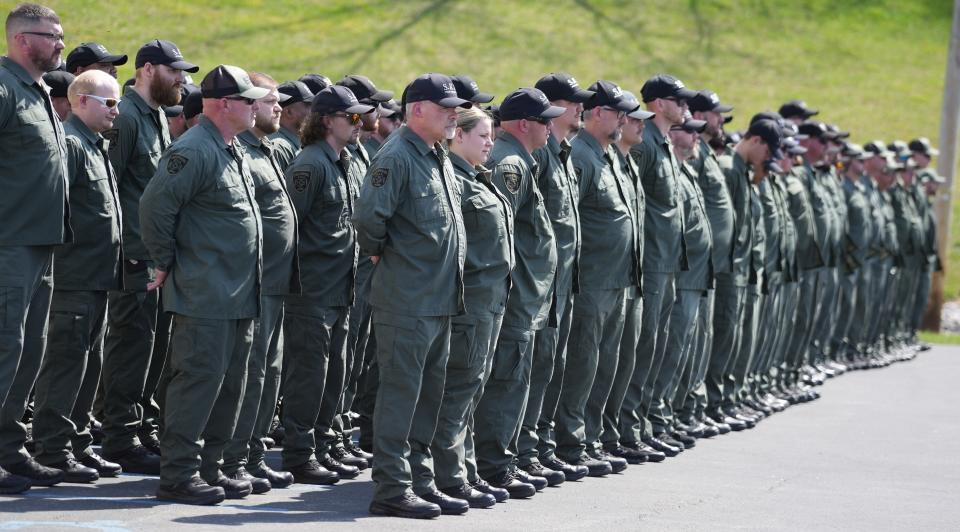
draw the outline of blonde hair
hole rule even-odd
[[[493,120],[493,118],[490,114],[476,106],[473,106],[469,108],[457,108],[457,127],[465,132],[469,132],[475,128],[483,119]]]
[[[116,79],[104,72],[99,70],[88,70],[76,76],[74,80],[69,86],[67,92],[67,97],[72,105],[78,105],[81,94],[91,94],[101,87],[110,87],[111,85],[116,88],[119,95],[119,86]]]

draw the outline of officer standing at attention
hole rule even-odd
[[[304,82],[294,80],[285,82],[279,85],[278,92],[290,97],[281,102],[280,128],[268,137],[274,144],[276,160],[283,171],[299,152],[301,148],[300,131],[303,122],[309,113],[314,94]]]
[[[128,55],[111,54],[101,43],[89,42],[78,46],[69,53],[66,60],[66,72],[76,75],[89,70],[100,70],[117,79],[117,67],[126,64],[128,60]]]
[[[374,452],[373,479],[376,485],[370,513],[415,518],[439,517],[442,509],[462,513],[468,503],[442,495],[434,486],[429,446],[434,434],[442,397],[450,344],[451,316],[463,313],[463,274],[466,244],[457,180],[442,143],[456,134],[456,107],[468,107],[472,104],[458,97],[450,77],[440,74],[425,74],[412,81],[405,90],[405,116],[409,124],[395,132],[396,139],[384,145],[373,160],[355,205],[354,222],[361,251],[372,256],[377,267],[372,278],[370,300],[380,378],[374,418]]]
[[[248,162],[234,136],[254,126],[255,101],[269,94],[269,90],[254,86],[246,72],[236,66],[220,65],[205,76],[202,83],[203,115],[198,126],[190,129],[161,158],[156,173],[143,192],[140,214],[143,242],[156,266],[156,278],[147,289],[163,288],[164,310],[173,314],[173,330],[170,343],[168,396],[177,400],[167,401],[161,442],[162,466],[157,498],[191,504],[216,504],[226,498],[241,498],[252,492],[251,482],[229,479],[219,471],[223,447],[233,435],[243,393],[255,322],[260,313],[262,227]]]
[[[273,144],[266,136],[278,130],[281,111],[280,101],[291,97],[277,91],[277,82],[263,73],[251,73],[252,85],[271,91],[256,103],[254,126],[238,135],[237,139],[247,155],[263,229],[263,261],[259,318],[255,324],[246,384],[234,435],[224,451],[224,474],[233,479],[250,481],[254,494],[290,485],[293,481],[292,473],[273,471],[264,461],[265,448],[262,439],[267,435],[273,418],[279,392],[283,357],[282,329],[284,313],[283,296],[300,291],[299,263],[297,249],[297,217],[282,171],[276,159]]]
[[[566,110],[551,105],[539,89],[521,88],[507,95],[500,107],[502,129],[486,165],[493,172],[492,181],[512,205],[515,225],[515,264],[512,284],[494,357],[492,371],[475,414],[476,452],[480,476],[492,485],[509,491],[512,498],[525,498],[534,495],[536,489],[546,487],[549,479],[528,474],[514,463],[521,422],[528,397],[535,336],[539,330],[555,322],[552,315],[553,287],[557,257],[553,231],[536,179],[536,164],[531,152],[547,144],[550,120],[562,114]],[[562,474],[553,482],[564,481]]]
[[[105,326],[107,291],[121,289],[120,260],[120,210],[115,178],[100,131],[110,128],[117,115],[119,88],[115,78],[97,69],[80,75],[69,88],[73,113],[64,127],[67,140],[71,222],[76,234],[74,242],[57,248],[54,253],[54,289],[49,323],[47,348],[36,385],[36,408],[33,423],[33,438],[37,445],[36,456],[38,462],[64,471],[66,482],[91,482],[102,476],[114,476],[120,472],[120,466],[106,461],[93,452],[89,429],[92,405],[99,381],[102,358],[101,341]]]
[[[166,350],[155,347],[155,333],[160,347],[167,345],[169,318],[160,311],[160,291],[147,289],[156,279],[157,269],[140,238],[139,204],[143,190],[156,172],[161,155],[171,143],[167,120],[160,106],[178,105],[181,97],[180,88],[184,81],[184,72],[197,72],[199,67],[185,61],[178,48],[170,41],[154,40],[141,46],[136,58],[136,82],[124,94],[113,128],[102,133],[110,142],[109,157],[116,172],[123,216],[123,258],[124,290],[109,293],[108,326],[104,344],[103,387],[104,392],[103,447],[104,457],[121,465],[126,472],[158,475],[160,464],[153,427],[142,427],[144,412],[142,401],[144,395],[151,396],[147,383],[156,384],[163,365],[152,364],[153,356],[166,357]]]
[[[350,307],[354,302],[358,252],[355,231],[349,220],[353,215],[356,180],[349,177],[350,159],[346,146],[359,129],[362,114],[370,111],[373,106],[361,104],[347,87],[331,86],[314,95],[311,112],[302,127],[303,148],[286,169],[285,176],[297,213],[300,240],[299,247],[303,294],[287,296],[284,336],[288,365],[283,386],[282,420],[285,430],[283,453],[284,469],[293,473],[297,482],[315,484],[332,484],[343,478],[356,478],[359,467],[344,464],[331,455],[332,436],[321,437],[316,434],[317,427],[328,432],[339,401],[329,395],[340,396],[345,371]]]
[[[63,47],[63,29],[54,10],[35,4],[22,4],[11,11],[6,20],[7,56],[0,59],[0,187],[5,198],[0,209],[0,297],[5,303],[4,319],[0,323],[0,458],[0,493],[19,493],[34,485],[53,485],[65,479],[63,471],[39,465],[24,449],[25,433],[21,420],[40,367],[46,340],[46,326],[53,287],[53,246],[72,241],[67,200],[67,150],[63,130],[41,78],[44,73],[58,67]]]

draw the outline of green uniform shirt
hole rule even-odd
[[[824,186],[818,171],[805,161],[802,167],[803,177],[812,210],[812,217],[819,239],[819,251],[826,267],[836,267],[838,258],[835,253],[836,247],[836,215],[833,208],[829,190]]]
[[[270,135],[269,138],[273,143],[275,150],[275,157],[282,170],[285,170],[300,151],[301,149],[301,141],[298,133],[281,126],[278,131]]]
[[[816,226],[813,220],[813,209],[811,205],[808,191],[803,180],[804,171],[800,166],[796,166],[784,176],[784,181],[789,210],[797,234],[796,247],[796,256],[800,270],[810,270],[823,266],[824,262],[820,253],[819,238]]]
[[[467,313],[477,316],[504,313],[510,286],[514,259],[513,236],[513,211],[506,197],[492,185],[490,172],[482,167],[476,169],[456,154],[450,153],[450,159],[462,189],[461,202],[467,245],[467,250],[464,271],[464,300]]]
[[[685,239],[687,243],[687,251],[689,270],[678,272],[676,279],[676,284],[679,289],[705,291],[713,287],[714,272],[713,257],[713,236],[704,198],[697,181],[697,175],[689,163],[682,163],[681,168],[682,176],[679,181],[681,197],[681,204],[684,211],[685,229]]]
[[[845,257],[847,248],[846,237],[848,230],[848,215],[845,196],[839,176],[834,166],[830,165],[818,168],[820,179],[828,193],[834,216],[832,230],[832,239],[838,266],[845,264]]]
[[[93,132],[76,116],[71,115],[64,126],[68,159],[68,173],[71,222],[75,235],[73,242],[56,248],[54,254],[54,284],[57,290],[74,290],[97,291],[117,290],[122,288],[121,260],[121,214],[115,179],[106,151],[105,141],[101,135]]]
[[[260,138],[248,129],[237,136],[248,158],[250,172],[253,179],[263,232],[263,269],[261,285],[262,295],[278,295],[299,294],[301,290],[298,251],[297,218],[281,167],[275,158],[275,152],[272,141],[267,138]]]
[[[736,286],[746,286],[751,277],[750,272],[752,236],[755,227],[751,218],[750,181],[750,171],[746,163],[738,153],[719,158],[719,163],[724,173],[734,212],[733,239],[731,249],[731,272]]]
[[[550,312],[556,294],[552,291],[557,265],[557,251],[554,242],[555,238],[543,199],[535,180],[536,162],[528,151],[509,132],[501,131],[485,166],[492,170],[492,182],[509,201],[514,212],[515,264],[512,276],[513,281],[503,322],[504,326],[533,330],[538,330],[557,319]]]
[[[770,184],[774,199],[780,212],[780,270],[783,282],[794,282],[799,280],[799,264],[797,258],[797,228],[793,218],[790,213],[790,205],[785,177],[781,175],[774,174],[767,177],[766,182]]]
[[[348,144],[346,148],[351,155],[348,176],[353,185],[352,190],[354,194],[354,201],[358,196],[363,184],[363,180],[366,175],[370,165],[370,156],[365,147],[359,144]],[[375,267],[368,256],[361,251],[358,260],[356,278],[358,283],[364,283],[369,277]]]
[[[887,238],[886,233],[888,228],[884,214],[884,203],[880,192],[875,182],[870,176],[865,174],[860,178],[859,183],[863,187],[870,213],[870,225],[872,229],[869,247],[869,257],[880,257],[885,256],[888,252],[886,246]]]
[[[579,214],[577,207],[578,200],[573,166],[570,158],[571,144],[565,139],[560,141],[551,133],[545,146],[534,151],[532,156],[537,163],[537,185],[543,198],[554,234],[557,253],[557,271],[555,281],[555,289],[558,297],[579,291],[579,262],[581,250],[581,240]]]
[[[616,289],[640,285],[640,262],[642,258],[638,256],[638,237],[634,221],[632,183],[627,174],[622,171],[617,155],[610,149],[617,149],[611,145],[605,151],[593,136],[584,129],[572,141],[571,157],[577,178],[580,220],[584,236],[580,266],[580,284],[582,289]]]
[[[643,260],[643,270],[649,272],[675,272],[687,269],[687,258],[683,239],[684,225],[680,203],[678,185],[680,174],[679,166],[674,155],[672,143],[660,131],[652,119],[647,119],[643,134],[643,141],[631,148],[631,154],[637,161],[640,179],[646,197],[645,220],[645,238]]]
[[[888,191],[891,197],[894,212],[900,251],[900,255],[905,265],[916,266],[926,262],[926,254],[924,248],[924,243],[922,221],[917,213],[910,193],[905,187],[903,183],[898,180]]]
[[[783,261],[782,253],[783,223],[783,216],[777,196],[777,192],[774,185],[771,181],[772,176],[767,176],[758,186],[759,197],[762,208],[762,213],[765,243],[765,254],[763,262],[763,267],[765,274],[765,281],[770,282],[778,282],[782,279]]]
[[[644,190],[639,180],[639,169],[635,159],[628,153],[622,153],[617,147],[611,151],[615,157],[616,169],[628,178],[630,186],[625,188],[630,199],[630,206],[633,212],[634,232],[636,251],[637,276],[640,281],[635,291],[628,290],[627,298],[643,297],[643,277],[642,272],[644,239],[645,208],[646,203]]]
[[[164,310],[191,317],[214,319],[244,319],[258,317],[261,273],[262,228],[252,177],[242,148],[238,143],[228,146],[217,128],[207,117],[201,116],[198,125],[190,129],[162,156],[156,173],[146,186],[140,205],[140,221],[144,245],[160,270],[169,272],[162,293]]]
[[[0,59],[0,221],[0,246],[17,246],[54,245],[72,240],[67,187],[67,150],[62,126],[54,111],[45,86],[33,80],[21,66],[6,56]]]
[[[286,169],[285,177],[299,220],[299,250],[301,271],[302,294],[314,303],[327,307],[352,306],[355,294],[355,284],[358,255],[356,232],[351,222],[354,211],[355,185],[348,176],[350,157],[345,148],[339,154],[325,141],[318,141],[303,148]]]
[[[847,217],[846,250],[847,257],[852,260],[851,265],[861,266],[865,263],[870,251],[871,242],[873,238],[873,228],[871,222],[871,212],[865,189],[858,178],[845,178],[842,185],[845,197]]]
[[[362,141],[363,146],[369,155],[372,156],[376,154],[379,150],[382,144],[378,139],[371,136],[366,139]]]
[[[447,316],[463,313],[463,270],[466,252],[466,240],[460,203],[460,188],[445,150],[440,144],[429,146],[413,131],[403,125],[391,141],[385,144],[373,159],[357,200],[353,219],[361,249],[368,254],[381,256],[380,261],[374,270],[369,301],[373,307],[394,313],[422,316]]]
[[[759,187],[755,184],[749,184],[749,190],[751,234],[750,255],[748,279],[749,284],[763,284],[764,266],[766,251],[765,252],[766,245],[765,222],[763,216],[763,209],[759,191]]]
[[[132,87],[128,87],[119,106],[119,115],[114,122],[114,128],[102,133],[110,142],[109,156],[117,174],[124,228],[122,237],[124,258],[128,260],[145,260],[150,258],[147,249],[142,243],[139,212],[141,197],[150,179],[157,173],[159,159],[171,142],[166,117],[162,109],[152,109]]]
[[[716,273],[730,273],[732,266],[732,254],[731,250],[733,239],[734,212],[724,175],[714,151],[704,140],[700,139],[696,156],[692,163],[693,168],[697,173],[697,181],[703,197],[707,215],[709,219],[712,236],[713,265]]]

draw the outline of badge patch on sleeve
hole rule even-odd
[[[115,128],[113,129],[109,129],[101,132],[101,136],[109,142],[109,149],[113,148],[118,145],[117,141],[119,137],[119,130]]]
[[[166,170],[169,174],[174,175],[183,169],[189,160],[185,157],[179,154],[172,154],[167,161]]]
[[[310,180],[310,173],[307,171],[298,171],[293,173],[293,182],[294,190],[298,193],[302,193],[306,190]]]
[[[510,192],[515,194],[520,188],[520,173],[511,171],[505,171],[503,174],[505,185]]]
[[[389,175],[389,169],[381,167],[374,170],[371,175],[371,182],[372,186],[377,187],[382,187],[385,183]]]

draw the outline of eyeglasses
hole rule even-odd
[[[548,118],[538,117],[528,117],[524,119],[528,121],[536,122],[543,125],[549,125],[552,119]]]
[[[240,96],[236,96],[234,97],[226,97],[225,99],[229,100],[242,102],[249,106],[254,104],[257,100],[256,99],[248,98]]]
[[[121,100],[116,98],[108,98],[90,94],[79,94],[79,96],[82,96],[95,99],[105,106],[110,109],[116,108]]]
[[[21,34],[26,34],[39,36],[44,37],[52,41],[56,42],[60,41],[64,41],[65,35],[61,33],[60,34],[48,32],[22,31]]]
[[[688,101],[687,100],[674,97],[664,97],[662,99],[674,102],[675,104],[679,106],[684,107],[688,105]]]
[[[358,113],[334,113],[333,116],[346,118],[352,125],[356,125],[361,123],[362,119],[362,115]]]
[[[624,111],[610,107],[607,106],[603,106],[602,109],[603,109],[616,113],[618,118],[622,118],[626,116],[626,111]]]

